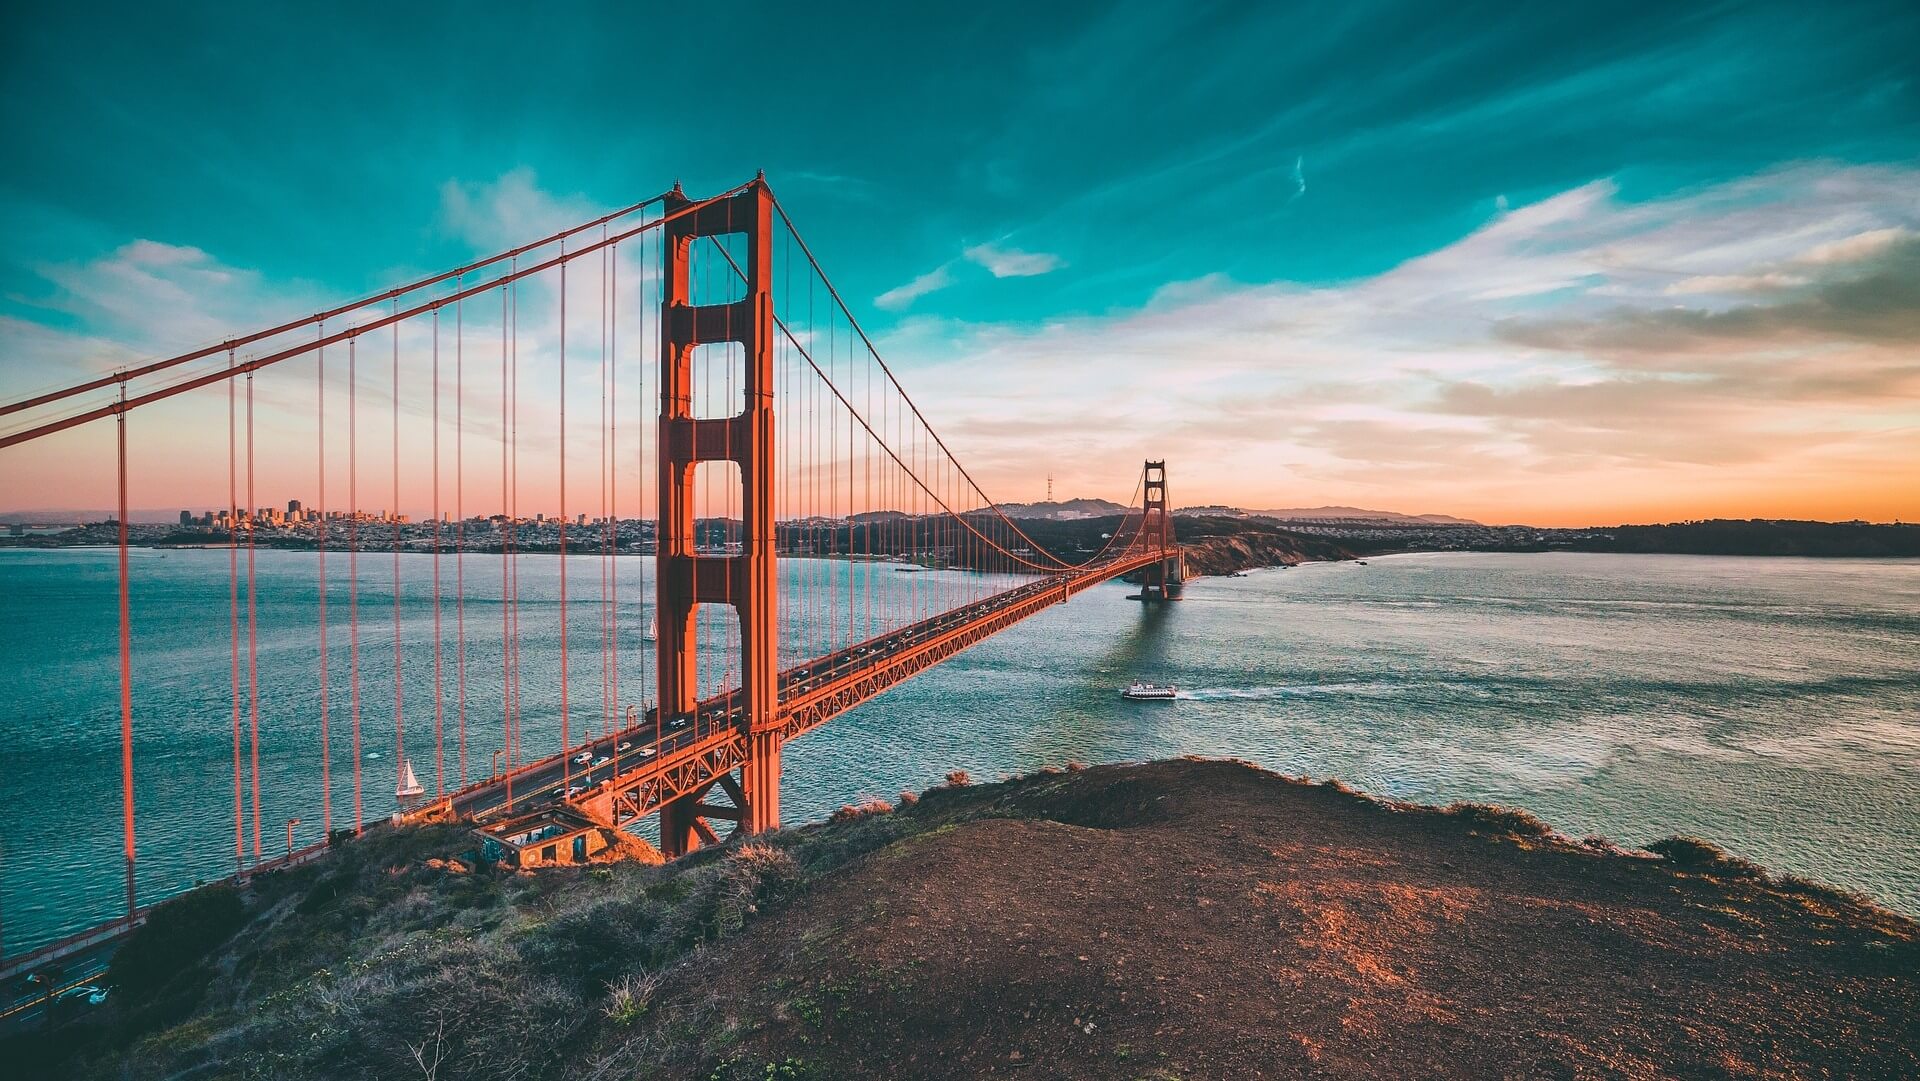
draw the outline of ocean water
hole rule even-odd
[[[846,801],[926,788],[957,767],[983,779],[1059,763],[1137,760],[1183,754],[1241,757],[1286,773],[1339,777],[1371,792],[1417,801],[1489,800],[1528,808],[1564,832],[1640,844],[1675,832],[1699,835],[1771,867],[1861,891],[1896,909],[1920,915],[1920,562],[1561,554],[1417,554],[1195,581],[1180,604],[1144,607],[1113,583],[1027,621],[787,747],[782,807],[789,825],[821,818]],[[110,917],[123,905],[114,552],[0,550],[0,931],[8,954]],[[148,901],[235,868],[227,552],[133,551],[139,890]],[[285,849],[287,819],[297,817],[296,846],[318,839],[321,827],[313,554],[263,551],[257,554],[263,856]],[[394,809],[392,558],[361,558],[363,816],[378,819]],[[556,558],[521,559],[523,743],[532,750],[558,746]],[[498,561],[468,561],[468,773],[482,776],[501,741]],[[429,556],[402,556],[402,700],[409,755],[430,791],[436,785]],[[352,824],[344,553],[329,557],[332,814],[335,827]],[[575,737],[602,724],[598,558],[576,557],[570,719]],[[648,559],[621,559],[621,703],[646,696]],[[787,559],[787,586],[895,573],[886,567]],[[451,644],[444,683],[445,781],[458,780]],[[1124,702],[1116,691],[1135,676],[1180,685],[1173,703]],[[929,593],[966,575],[919,574]],[[252,807],[243,812],[245,858],[253,852]]]

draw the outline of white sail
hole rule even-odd
[[[424,790],[411,764],[410,759],[405,759],[400,782],[396,789],[396,798],[402,798],[416,797],[423,794]]]

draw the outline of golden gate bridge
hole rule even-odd
[[[133,617],[142,586],[128,566],[129,457],[179,437],[166,410],[226,411],[227,508],[216,542],[228,552],[226,664],[214,672],[231,736],[232,842],[236,877],[296,862],[369,827],[368,784],[363,728],[392,726],[398,820],[469,820],[497,854],[524,866],[592,859],[610,846],[652,846],[636,828],[652,819],[664,857],[723,840],[717,824],[748,834],[779,828],[782,745],[1006,628],[1111,578],[1138,580],[1142,600],[1177,598],[1184,571],[1170,516],[1164,462],[1148,461],[1102,547],[1070,559],[1036,542],[989,497],[896,378],[762,177],[707,199],[670,191],[505,252],[310,315],[0,406],[0,447],[16,457],[58,439],[95,448],[109,433],[117,496],[119,724],[126,910],[109,922],[5,964],[13,972],[134,925],[142,913],[135,729],[171,721],[141,707]],[[308,519],[317,654],[294,716],[319,775],[275,856],[276,819],[262,826],[262,627],[290,615],[258,603],[256,483],[268,474],[306,481],[317,498]],[[399,526],[407,499],[429,505],[430,627],[404,627],[402,554],[420,555]],[[620,567],[623,525],[652,511],[654,558],[637,587],[653,599],[644,636]],[[523,559],[534,546],[560,555],[551,628],[528,626],[550,610],[522,598]],[[530,544],[520,497],[551,482],[538,501],[558,501],[557,545]],[[391,613],[360,602],[367,565],[390,559]],[[557,638],[557,675],[529,681],[522,646]],[[364,633],[391,637],[390,679],[376,686]],[[391,498],[394,513],[376,521],[359,512],[363,497]],[[595,456],[587,509],[578,491],[582,452]],[[584,549],[598,565],[586,582],[569,581]],[[318,826],[321,842],[295,849],[294,826]],[[429,667],[430,693],[406,686],[405,671]],[[584,606],[599,617],[586,641],[573,630]],[[304,417],[311,443],[291,438],[289,417]],[[333,775],[340,751],[350,753],[351,778]]]

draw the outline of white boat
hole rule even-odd
[[[1134,700],[1173,700],[1177,698],[1177,686],[1171,685],[1164,686],[1145,681],[1135,680],[1122,690],[1122,697]]]
[[[648,626],[642,638],[643,641],[657,641],[657,616],[650,618]]]
[[[424,794],[424,789],[413,768],[409,758],[403,761],[403,769],[396,790],[396,797],[402,799],[418,798]]]

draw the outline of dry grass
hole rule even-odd
[[[1574,996],[1588,1008],[1619,1008],[1608,1026],[1655,1025],[1675,1003],[1649,996],[1645,1011],[1621,999],[1620,951],[1639,948],[1658,965],[1700,964],[1715,936],[1690,937],[1702,911],[1674,888],[1769,919],[1767,940],[1816,918],[1823,938],[1855,937],[1856,903],[1732,874],[1746,865],[1702,842],[1676,838],[1630,860],[1569,844],[1493,845],[1467,837],[1538,838],[1550,831],[1525,811],[1471,804],[1403,816],[1235,765],[1198,762],[1089,768],[976,786],[963,770],[920,798],[859,801],[826,823],[711,849],[662,867],[629,863],[519,875],[449,867],[473,842],[465,831],[441,828],[373,833],[305,868],[261,877],[244,901],[243,928],[185,967],[174,1017],[121,1010],[120,1027],[84,1047],[79,1073],[98,1078],[406,1078],[562,1081],[839,1075],[847,1044],[876,1048],[868,1076],[980,1077],[1017,1045],[1031,1067],[1043,1047],[1067,1077],[1144,1077],[1175,1064],[1076,1056],[1042,1015],[1091,1053],[1098,1043],[1195,1049],[1271,1062],[1261,1004],[1294,995],[1289,1023],[1314,1038],[1327,1065],[1373,1061],[1378,1039],[1430,1052],[1435,1032],[1478,1048],[1487,1034],[1452,997],[1494,980],[1524,982],[1528,1001]],[[1905,972],[1912,948],[1821,947],[1779,963],[1828,981],[1803,993],[1802,1014],[1824,1007],[1842,964]],[[1263,967],[1244,968],[1249,941],[1280,951],[1307,984],[1261,984]],[[1744,979],[1768,957],[1747,951],[1702,987]],[[977,1040],[995,1055],[968,1063],[927,1051]],[[1444,1074],[1440,1060],[1414,1058],[1398,1076]],[[1197,1062],[1178,1076],[1254,1076]],[[1738,1013],[1708,1011],[1693,1023],[1711,1029]],[[6,1057],[20,1077],[58,1074]],[[1447,982],[1462,965],[1484,974],[1463,984]],[[1508,1017],[1505,1040],[1527,1028]],[[1182,933],[1164,935],[1172,911]]]
[[[876,797],[868,797],[855,804],[846,804],[831,814],[830,822],[846,822],[863,816],[889,813],[893,811],[893,805]]]

